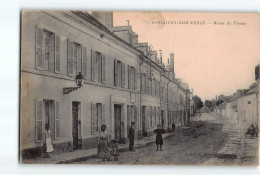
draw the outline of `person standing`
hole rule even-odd
[[[98,144],[98,148],[97,153],[98,151],[98,156],[104,161],[110,161],[111,157],[109,147],[109,136],[106,131],[106,125],[102,125],[101,127],[101,131],[99,137]]]
[[[128,134],[129,142],[129,151],[135,151],[134,148],[134,142],[135,134],[135,130],[134,125],[135,127],[135,122],[132,122],[130,127],[129,128]]]
[[[44,139],[45,141],[43,147],[44,154],[44,158],[50,158],[49,153],[54,151],[54,149],[52,144],[51,135],[50,126],[47,124],[45,125],[45,129],[44,133],[45,139]]]
[[[159,144],[160,146],[160,151],[162,151],[163,140],[162,135],[163,134],[167,133],[166,132],[165,130],[161,128],[161,125],[159,125],[156,127],[158,128],[153,131],[156,135],[156,140],[157,150],[155,151],[159,151]]]

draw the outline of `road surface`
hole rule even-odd
[[[197,165],[256,165],[258,160],[257,154],[258,152],[258,139],[248,139],[244,137],[244,131],[237,122],[235,122],[229,119],[219,117],[214,113],[203,113],[201,117],[201,126],[199,127],[195,126],[195,130],[185,133],[171,136],[164,139],[163,151],[156,151],[156,147],[155,143],[149,145],[138,149],[134,152],[121,152],[118,161],[110,161],[104,162],[97,158],[90,159],[82,162],[74,162],[78,164],[129,164],[133,165],[137,164],[144,165]],[[194,125],[199,123],[194,122]]]

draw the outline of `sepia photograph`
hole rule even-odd
[[[259,86],[260,76],[260,17],[258,13],[171,12],[163,11],[106,11],[62,10],[20,10],[20,44],[19,143],[19,160],[21,164],[53,164],[134,165],[223,166],[259,166],[259,149],[258,128],[260,108]]]

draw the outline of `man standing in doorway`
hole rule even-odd
[[[134,142],[135,134],[135,130],[134,125],[135,127],[135,122],[132,122],[130,127],[129,128],[128,136],[129,140],[129,151],[135,151],[134,148]]]

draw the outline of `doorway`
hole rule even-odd
[[[146,107],[144,106],[142,106],[142,135],[145,137],[147,137],[147,133],[146,124],[145,125],[146,121],[146,115],[145,117],[146,111]]]
[[[73,145],[73,150],[80,149],[81,149],[82,145],[81,140],[79,138],[81,128],[80,111],[80,102],[72,102],[72,129]]]
[[[164,128],[165,121],[164,110],[161,110],[161,122],[162,126],[161,124],[162,128]]]
[[[121,142],[121,141],[123,137],[123,130],[124,128],[123,123],[121,119],[122,119],[122,114],[121,116],[122,112],[121,113],[122,109],[122,106],[120,105],[116,105],[115,103],[114,108],[114,129],[115,139],[120,142]]]

